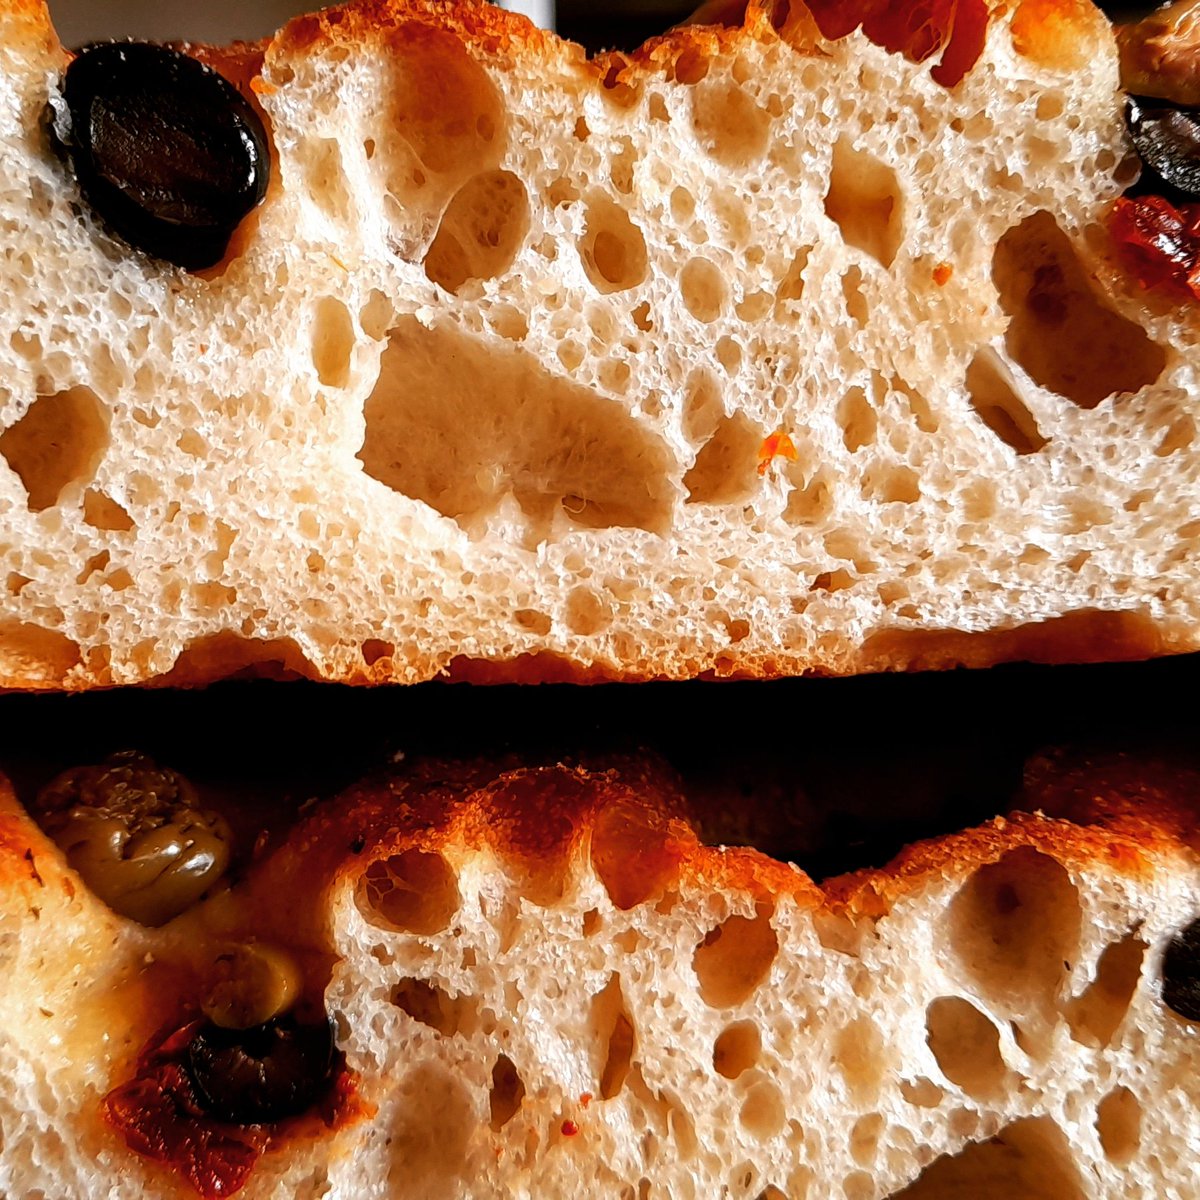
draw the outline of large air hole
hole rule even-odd
[[[0,435],[0,452],[25,486],[30,511],[41,511],[56,505],[69,487],[90,482],[104,455],[109,439],[108,415],[94,393],[88,387],[78,386],[62,392],[37,397],[22,417]]]
[[[934,1161],[913,1184],[892,1196],[890,1200],[1020,1200],[1084,1200],[1085,1195],[1067,1138],[1052,1120],[1043,1117],[1024,1119],[1013,1123],[991,1140],[972,1145],[956,1156],[944,1156]]]
[[[490,1124],[493,1131],[498,1131],[516,1115],[523,1101],[525,1093],[525,1085],[514,1063],[505,1055],[501,1054],[497,1059],[492,1071],[492,1081],[489,1093]]]
[[[387,1151],[388,1175],[378,1188],[379,1194],[433,1200],[469,1194],[468,1175],[477,1172],[476,1139],[480,1121],[473,1078],[469,1092],[457,1063],[453,1069],[427,1061],[388,1078],[390,1103],[380,1149]]]
[[[413,1019],[445,1036],[449,1036],[464,1030],[472,1032],[478,1016],[476,1004],[472,998],[464,996],[452,997],[438,986],[416,978],[408,978],[395,985],[390,995],[391,1002]]]
[[[620,1092],[628,1075],[636,1042],[633,1025],[628,1015],[619,977],[614,973],[610,977],[604,989],[594,997],[591,1009],[591,1024],[596,1041],[598,1064],[596,1074],[599,1097],[609,1100]]]
[[[868,153],[855,149],[843,138],[836,143],[833,151],[829,187],[825,200],[825,212],[839,226],[843,240],[871,255],[885,267],[891,267],[904,234],[903,196],[895,172]]]
[[[353,207],[343,165],[338,141],[330,138],[306,138],[301,143],[300,155],[305,177],[301,194],[317,204],[326,215],[336,220],[346,219]]]
[[[878,1098],[884,1078],[893,1070],[894,1064],[879,1029],[869,1017],[859,1016],[852,1020],[838,1032],[833,1041],[832,1053],[834,1065],[840,1070],[850,1096],[855,1103],[862,1106],[873,1104]]]
[[[706,152],[724,166],[735,168],[748,167],[762,158],[767,146],[771,118],[741,87],[732,82],[715,80],[710,77],[696,86],[692,93],[692,123],[697,138]]]
[[[777,318],[787,311],[785,306],[790,302],[799,302],[803,297],[805,282],[805,274],[812,248],[808,246],[800,246],[787,270],[777,285],[775,296],[776,305],[775,312]]]
[[[740,411],[730,417],[721,419],[713,435],[698,452],[694,464],[685,475],[683,482],[688,491],[688,502],[721,504],[738,502],[749,496],[753,490],[757,479],[758,453],[762,443],[762,430]]]
[[[606,805],[593,822],[590,849],[591,864],[614,905],[619,909],[626,910],[661,895],[675,880],[682,850],[667,821],[657,814],[636,805],[619,801]]]
[[[712,437],[724,415],[724,409],[720,388],[712,372],[699,368],[689,376],[684,400],[683,417],[683,434],[692,442],[706,441]]]
[[[491,511],[507,494],[515,497],[531,521],[544,526],[560,511],[575,525],[593,527],[632,526],[661,531],[669,524],[672,502],[668,453],[660,439],[619,405],[582,387],[547,374],[541,365],[515,347],[492,348],[447,326],[428,330],[414,318],[404,318],[391,334],[375,388],[365,404],[366,436],[359,455],[367,474],[403,494],[425,502],[443,514],[466,523]]]
[[[993,349],[985,347],[978,351],[967,370],[965,381],[971,405],[984,424],[1003,442],[1021,455],[1035,453],[1047,444],[1048,439],[1041,435],[1035,419],[1017,393],[1014,380],[1007,367]]]
[[[177,656],[169,671],[160,678],[163,685],[189,687],[229,677],[241,671],[251,672],[255,677],[278,678],[317,678],[319,674],[292,638],[261,639],[225,632],[193,639]],[[110,586],[115,586],[110,575]]]
[[[998,1030],[989,1018],[967,1000],[957,997],[941,997],[931,1002],[926,1011],[927,1042],[943,1074],[973,1097],[984,1098],[995,1095],[1004,1083],[1006,1068],[1000,1052]]]
[[[358,906],[368,921],[383,928],[420,935],[430,935],[443,931],[457,911],[460,901],[456,876],[441,854],[411,849],[373,862],[361,875],[356,892]]]
[[[713,1008],[726,1008],[743,1003],[765,979],[778,952],[778,938],[771,924],[773,911],[768,905],[759,905],[753,918],[734,916],[709,931],[693,955],[693,966],[699,982],[701,998]]]
[[[60,632],[29,623],[12,620],[0,621],[0,675],[13,682],[16,686],[33,688],[60,685],[69,671],[81,662],[80,646]]]
[[[851,386],[837,406],[837,420],[843,431],[843,443],[849,451],[855,452],[874,441],[877,433],[878,417],[863,389],[858,386]]]
[[[103,493],[89,488],[83,493],[83,518],[86,524],[101,530],[125,532],[134,528],[135,523],[125,508]]]
[[[805,467],[798,462],[786,464],[785,473],[793,486],[784,511],[784,519],[792,524],[803,525],[818,524],[827,520],[832,514],[835,504],[833,477],[824,467],[817,469],[811,476],[807,476]]]
[[[326,296],[317,303],[312,328],[312,359],[320,384],[332,387],[344,387],[349,379],[353,352],[356,340],[353,320],[345,304],[336,298]]]
[[[1132,934],[1105,948],[1098,961],[1095,977],[1082,994],[1070,1001],[1066,1008],[1066,1015],[1075,1041],[1106,1048],[1124,1019],[1141,976],[1143,960],[1147,945]]]
[[[635,287],[645,279],[648,269],[648,258],[643,233],[623,210],[604,196],[596,195],[589,202],[585,219],[585,231],[578,247],[585,271],[595,287],[602,293],[614,293]]]
[[[881,503],[916,503],[921,497],[919,475],[912,469],[901,464],[878,464],[866,472],[863,479],[863,492],[869,498]]]
[[[734,1079],[746,1071],[756,1066],[761,1056],[761,1035],[756,1024],[746,1021],[727,1026],[716,1039],[713,1052],[713,1068],[725,1078]]]
[[[950,940],[962,968],[992,1002],[1001,1006],[1016,1018],[1026,1014],[1051,1019],[1054,1003],[1080,948],[1081,911],[1078,893],[1066,870],[1056,860],[1032,848],[1024,847],[1010,851],[995,863],[980,868],[961,889],[949,908]]]
[[[1126,1087],[1118,1087],[1106,1095],[1097,1106],[1096,1127],[1105,1155],[1118,1166],[1130,1161],[1140,1148],[1141,1134],[1142,1106],[1136,1095]]]
[[[1150,340],[1143,328],[1100,303],[1070,241],[1047,211],[1038,212],[1004,234],[997,246],[993,261],[993,279],[1003,307],[1011,318],[1005,337],[1009,354],[1035,382],[1084,408],[1093,408],[1109,395],[1134,392],[1157,380],[1167,359],[1162,348]]]
[[[739,1124],[752,1136],[760,1141],[765,1141],[779,1134],[786,1123],[787,1115],[783,1095],[778,1086],[770,1080],[763,1078],[755,1081],[748,1089],[738,1113]]]
[[[425,272],[430,279],[450,292],[456,292],[469,280],[494,278],[508,269],[525,240],[530,226],[530,210],[525,186],[517,176],[507,171],[495,170],[474,176],[456,194],[444,214],[437,234],[425,258]]]
[[[433,26],[409,22],[402,26],[403,37],[394,37],[390,56],[395,64],[391,110],[383,122],[390,136],[377,144],[384,146],[397,137],[410,145],[426,168],[447,176],[475,170],[486,160],[498,161],[504,142],[504,113],[501,100],[486,71],[472,58],[457,35]]]
[[[727,299],[727,287],[720,269],[711,261],[701,258],[693,258],[686,263],[680,275],[680,293],[685,306],[691,315],[703,322],[710,323],[720,316]]]

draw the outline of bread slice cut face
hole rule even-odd
[[[1032,768],[1021,813],[909,848],[888,866],[824,883],[750,849],[702,845],[674,778],[651,760],[539,766],[423,761],[393,770],[316,807],[222,889],[160,928],[145,928],[108,910],[7,792],[0,829],[0,1063],[0,1183],[6,1195],[324,1197],[826,1197],[892,1198],[1189,1196],[1193,1187],[1200,973],[1195,770],[1114,756],[1095,762],[1051,757]],[[195,1053],[197,1038],[218,1038],[202,1011],[216,958],[286,952],[301,967],[296,1006],[310,1030],[329,1019],[335,1057],[302,1111],[251,1125],[229,1119],[230,1089],[244,1062]]]
[[[0,290],[0,686],[78,689],[150,680],[189,684],[249,670],[364,683],[452,678],[585,679],[832,673],[998,661],[1138,658],[1200,645],[1196,494],[1197,311],[1193,302],[1140,285],[1108,233],[1112,204],[1139,171],[1124,124],[1115,41],[1105,18],[1083,1],[959,4],[954,32],[935,25],[924,50],[875,27],[842,30],[825,5],[749,9],[738,27],[684,27],[630,55],[597,59],[501,10],[415,1],[366,2],[295,21],[261,47],[192,48],[253,98],[270,137],[271,184],[216,268],[191,273],[130,246],[89,206],[46,132],[68,62],[38,2],[0,2]]]

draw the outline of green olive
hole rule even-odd
[[[162,925],[192,905],[227,869],[233,835],[220,815],[200,808],[196,792],[184,777],[133,751],[111,756],[103,765],[75,768],[54,779],[39,795],[36,807],[43,826],[94,893],[114,910],[145,925]]]
[[[283,1014],[293,1006],[301,990],[302,974],[293,956],[283,948],[266,943],[252,942],[228,947],[217,954],[210,969],[210,984],[201,1010],[217,1026],[228,1029],[246,1029],[263,1024]]]

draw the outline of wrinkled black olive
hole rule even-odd
[[[1165,951],[1162,964],[1162,998],[1164,1003],[1175,1012],[1191,1021],[1200,1021],[1200,919],[1199,917],[1174,937]]]
[[[248,1029],[227,1029],[209,1023],[202,1027],[188,1047],[184,1063],[204,1108],[216,1119],[244,1125],[270,1123],[305,1112],[327,1092],[333,1067],[333,1033],[331,1023],[300,1024],[290,1014]]]
[[[1200,200],[1200,110],[1180,107],[1163,100],[1129,95],[1126,105],[1126,122],[1132,139],[1146,170],[1137,190],[1167,195],[1169,199]]]
[[[63,84],[64,111],[54,112],[50,136],[58,151],[69,159],[84,197],[111,229],[131,244],[151,254],[194,270],[220,261],[235,227],[264,197],[270,172],[267,138],[259,117],[231,83],[197,60],[175,50],[147,43],[116,42],[86,46],[68,67]]]

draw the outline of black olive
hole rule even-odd
[[[1126,121],[1132,139],[1146,170],[1137,190],[1163,194],[1172,199],[1192,200],[1200,198],[1200,109],[1183,108],[1162,100],[1139,96],[1128,96],[1126,106]]]
[[[305,1112],[327,1092],[333,1067],[333,1033],[331,1023],[300,1024],[289,1014],[246,1030],[228,1029],[211,1024],[204,1025],[189,1044],[184,1063],[203,1107],[216,1119],[243,1125],[270,1123]]]
[[[265,128],[251,106],[226,79],[194,58],[175,50],[147,43],[115,42],[86,46],[67,68],[63,85],[64,110],[53,114],[50,136],[57,149],[69,159],[84,197],[111,229],[135,247],[189,269],[218,263],[236,226],[264,198],[270,170]]]
[[[1191,1021],[1200,1021],[1200,919],[1199,917],[1173,938],[1166,949],[1162,963],[1162,998],[1164,1003],[1175,1012]]]

